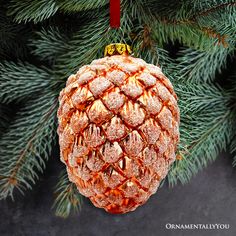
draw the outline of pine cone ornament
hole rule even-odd
[[[170,165],[174,162],[176,148],[179,138],[179,110],[177,104],[177,97],[170,82],[161,71],[159,67],[147,63],[141,59],[127,55],[128,46],[113,45],[107,48],[107,56],[101,59],[94,60],[91,64],[81,67],[77,73],[69,77],[65,88],[60,92],[58,115],[59,125],[58,130],[61,155],[61,160],[65,163],[70,181],[75,183],[80,193],[90,199],[94,205],[111,213],[125,213],[133,210],[145,203],[150,196],[156,192],[161,180],[167,175]]]

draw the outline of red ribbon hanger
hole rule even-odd
[[[110,0],[110,27],[113,28],[119,28],[120,26],[120,0]]]

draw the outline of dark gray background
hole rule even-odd
[[[1,224],[0,229],[0,236],[22,235],[37,236],[53,235],[62,236],[66,235],[71,236],[77,235],[94,236],[121,236],[125,235],[134,236],[138,236],[187,235],[199,235],[203,236],[207,235],[221,236],[223,235],[232,236],[236,235],[236,227],[235,223],[236,217],[236,170],[232,168],[230,155],[222,154],[215,162],[192,178],[191,182],[183,186],[179,184],[172,189],[165,185],[153,196],[149,200],[144,206],[140,207],[135,211],[131,213],[123,215],[111,215],[100,209],[96,208],[85,198],[81,213],[77,215],[73,215],[66,219],[62,219],[55,216],[51,208],[53,201],[53,188],[57,180],[57,175],[62,165],[54,161],[51,161],[45,173],[34,188],[23,197],[17,197],[14,203],[9,200],[0,202],[0,208],[1,212],[0,217]],[[179,224],[190,223],[225,223],[230,224],[230,230],[169,230],[165,229],[166,223],[175,223]]]

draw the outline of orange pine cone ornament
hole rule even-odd
[[[125,213],[133,210],[147,201],[150,196],[156,192],[161,180],[167,175],[170,166],[175,160],[175,152],[179,137],[179,110],[177,104],[177,97],[170,82],[164,75],[159,67],[147,63],[141,59],[130,56],[126,53],[129,47],[120,44],[107,47],[107,54],[112,54],[101,59],[95,60],[89,65],[82,66],[77,73],[69,77],[66,86],[60,93],[58,115],[59,125],[58,130],[61,155],[61,160],[66,164],[69,180],[75,183],[80,193],[89,198],[95,206],[102,208],[111,213]]]

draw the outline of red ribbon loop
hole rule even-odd
[[[120,0],[110,0],[110,27],[113,28],[119,28],[120,26]]]

